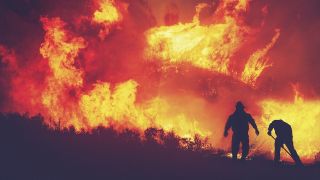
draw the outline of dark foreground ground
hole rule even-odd
[[[224,180],[227,179],[255,180],[268,179],[289,179],[320,180],[320,164],[314,164],[302,168],[286,165],[275,167],[272,162],[262,158],[244,162],[234,162],[229,159],[214,155],[207,151],[201,150],[202,142],[192,143],[189,142],[187,149],[182,149],[178,147],[179,140],[172,134],[164,134],[160,130],[150,129],[145,132],[146,139],[141,141],[137,133],[131,131],[127,131],[120,134],[111,129],[101,129],[96,130],[90,134],[76,134],[71,131],[57,131],[49,130],[43,125],[40,117],[29,118],[15,114],[6,115],[0,114],[0,179],[7,180],[30,180],[28,179],[51,180],[110,179],[110,180],[125,179],[208,179]],[[156,143],[154,139],[160,139],[161,145]]]

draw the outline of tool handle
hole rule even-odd
[[[282,145],[281,148],[284,149],[293,159],[293,157],[289,151]],[[270,136],[275,140],[277,139],[271,134]]]

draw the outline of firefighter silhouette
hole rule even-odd
[[[273,129],[274,129],[277,136],[275,139],[275,148],[274,161],[277,163],[279,163],[280,159],[280,151],[281,147],[285,144],[287,147],[289,151],[291,156],[297,165],[302,165],[302,163],[295,149],[293,144],[293,140],[292,129],[290,125],[282,120],[275,120],[271,122],[268,129],[268,135],[272,136],[271,133]]]
[[[226,123],[224,132],[224,136],[227,137],[228,135],[228,131],[231,127],[233,132],[232,141],[232,156],[233,160],[236,160],[239,149],[240,142],[242,145],[242,155],[241,160],[245,160],[248,154],[249,150],[249,137],[248,133],[249,129],[249,122],[255,130],[256,135],[259,135],[259,131],[255,122],[251,115],[244,110],[245,107],[241,101],[236,102],[236,109],[234,113],[230,115]]]

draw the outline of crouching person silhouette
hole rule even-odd
[[[248,133],[249,127],[249,122],[255,130],[256,135],[260,135],[256,124],[254,120],[251,115],[244,110],[245,107],[242,102],[238,101],[236,104],[236,109],[234,113],[230,115],[226,123],[224,132],[224,136],[227,137],[228,135],[228,131],[231,127],[233,132],[232,141],[232,159],[235,160],[237,159],[237,156],[239,149],[240,142],[242,145],[242,155],[241,160],[245,160],[248,154],[249,150],[249,137]]]
[[[280,152],[281,146],[282,148],[284,144],[286,145],[289,151],[291,156],[297,165],[303,165],[295,149],[293,144],[293,140],[292,129],[290,125],[282,120],[275,120],[271,122],[268,129],[268,135],[273,137],[272,134],[271,135],[273,129],[274,129],[277,136],[275,139],[275,148],[274,161],[278,164],[280,160]]]

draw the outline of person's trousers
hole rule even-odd
[[[301,165],[302,163],[294,147],[292,139],[290,140],[283,140],[279,138],[276,138],[275,143],[275,153],[274,160],[275,162],[279,162],[280,160],[280,153],[281,147],[285,144],[289,151],[291,155],[291,156],[295,162],[297,164]]]
[[[239,150],[240,142],[242,145],[242,155],[241,159],[245,159],[247,157],[249,150],[249,138],[248,134],[243,135],[233,134],[232,141],[232,157],[233,159],[237,159],[237,155]]]

